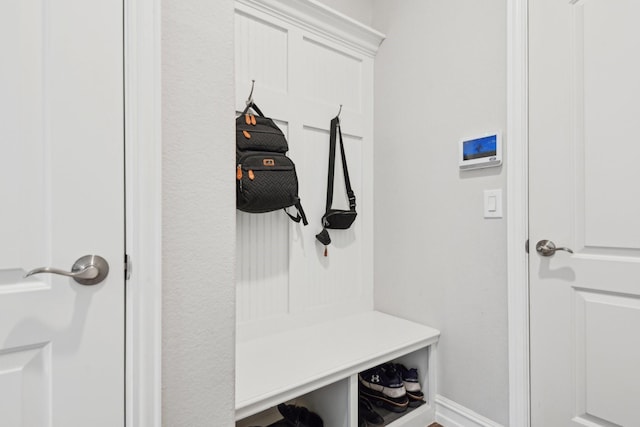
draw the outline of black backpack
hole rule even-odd
[[[294,163],[285,154],[288,150],[288,146],[285,136],[272,119],[266,117],[254,103],[250,102],[240,116],[236,118],[236,189],[237,209],[251,213],[263,213],[283,209],[288,216],[295,222],[303,221],[304,226],[308,224],[305,214],[302,208],[298,194],[298,181]],[[290,215],[285,209],[294,205],[298,212],[297,216]],[[251,114],[252,109],[257,115]]]

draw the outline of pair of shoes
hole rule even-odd
[[[365,427],[371,424],[376,425],[380,425],[384,424],[384,420],[373,408],[370,402],[364,396],[359,396],[359,400],[358,415],[359,420],[358,423],[359,427]]]
[[[404,384],[401,376],[393,363],[386,363],[359,373],[359,389],[361,394],[377,406],[381,406],[393,412],[403,412],[407,409],[409,402]]]
[[[284,419],[272,424],[266,427],[323,427],[323,421],[319,415],[310,411],[306,408],[298,406],[285,404],[280,404],[277,408],[280,413],[284,418]]]
[[[411,368],[407,369],[404,365],[400,364],[395,365],[397,371],[399,372],[403,382],[409,402],[409,407],[416,407],[425,403],[424,399],[424,395],[421,389],[419,381],[418,370],[415,368]]]
[[[408,368],[401,364],[386,363],[363,372],[359,374],[361,393],[375,404],[386,408],[395,412],[403,412],[408,407],[416,407],[425,403],[419,380],[418,370],[415,368]]]

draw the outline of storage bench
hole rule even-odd
[[[397,425],[407,426],[410,419],[420,420],[416,425],[423,427],[433,420],[435,364],[435,348],[439,335],[439,331],[423,325],[376,311],[368,311],[254,339],[237,343],[236,366],[236,414],[237,426],[243,426],[242,420],[251,417],[251,425],[259,425],[260,412],[273,413],[274,406],[305,396],[318,407],[310,408],[322,416],[327,427],[356,426],[358,405],[357,373],[388,361],[400,360],[409,365],[418,368],[427,403],[399,419]],[[323,412],[320,407],[330,408]]]

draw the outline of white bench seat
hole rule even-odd
[[[346,378],[359,372],[437,342],[440,333],[436,329],[376,311],[370,311],[340,318],[332,319],[306,327],[262,337],[237,344],[236,365],[236,420],[242,419],[286,401]]]

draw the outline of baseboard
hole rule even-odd
[[[440,395],[436,395],[435,401],[436,409],[436,421],[444,427],[503,427],[503,426],[487,418],[482,416],[467,408],[459,404]]]

